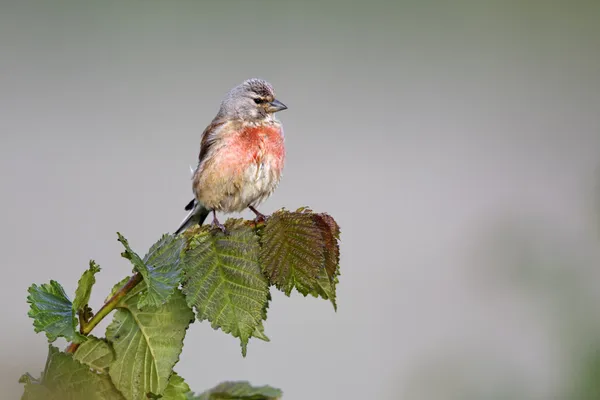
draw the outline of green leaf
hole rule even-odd
[[[191,391],[188,385],[181,376],[174,372],[169,379],[169,383],[160,400],[187,400],[187,394]]]
[[[121,255],[131,261],[135,270],[141,274],[146,284],[147,290],[139,298],[138,307],[157,307],[165,303],[174,292],[181,280],[182,276],[182,270],[179,261],[182,248],[184,244],[184,240],[180,237],[175,237],[171,235],[165,235],[156,243],[151,247],[148,253],[143,260],[130,247],[126,239],[118,232],[118,239],[126,249]]]
[[[106,340],[97,338],[92,336],[88,336],[88,340],[81,344],[74,354],[74,359],[82,363],[99,372],[106,373],[110,364],[111,364],[115,357],[115,355],[111,345]]]
[[[42,384],[40,380],[32,377],[30,374],[26,373],[20,377],[19,382],[24,384],[24,392],[20,400],[35,400],[52,399],[53,397],[52,391]]]
[[[258,339],[262,340],[266,342],[270,342],[270,341],[269,337],[265,335],[264,330],[263,322],[261,320],[261,323],[257,326],[252,334],[252,337],[256,337]]]
[[[295,212],[290,212],[285,210],[277,211],[268,219],[262,232],[262,246],[260,254],[262,268],[272,284],[289,296],[293,288],[304,294],[314,292],[317,287],[317,278],[324,268],[325,260],[325,246],[322,231],[315,221],[313,213],[306,209]]]
[[[58,282],[52,280],[49,284],[43,284],[39,286],[34,284],[28,289],[29,295],[26,300],[30,305],[28,316],[34,320],[34,326],[35,332],[39,332],[44,331],[49,341],[53,342],[59,337],[63,337],[70,341],[78,343],[87,339],[76,330],[77,322],[71,301],[67,296],[62,287]]]
[[[340,230],[338,225],[332,217],[324,213],[315,213],[305,207],[293,212],[282,210],[275,212],[267,221],[264,227],[260,230],[262,244],[260,258],[262,267],[270,282],[289,296],[294,288],[305,296],[309,294],[329,300],[337,311],[336,296],[336,286],[339,280],[339,242]]]
[[[166,388],[174,366],[177,362],[183,346],[183,340],[187,329],[194,316],[192,310],[187,306],[184,296],[177,289],[166,303],[150,311],[143,311],[138,307],[139,301],[145,290],[145,283],[141,282],[126,296],[119,303],[112,323],[107,327],[106,334],[107,339],[111,342],[115,352],[115,359],[109,368],[109,373],[115,386],[121,391],[128,400],[146,399],[149,392],[161,396]]]
[[[280,399],[282,395],[282,391],[278,389],[269,386],[253,387],[246,381],[240,381],[238,382],[224,382],[212,389],[197,396],[191,394],[188,396],[188,400],[273,400]]]
[[[75,312],[82,310],[88,304],[92,289],[92,286],[96,283],[95,274],[101,271],[100,267],[96,264],[94,260],[90,260],[89,265],[89,269],[84,272],[79,280],[77,288],[75,294],[75,298],[73,302],[73,308]]]
[[[45,369],[40,379],[35,379],[27,374],[21,377],[20,382],[25,384],[22,400],[125,400],[112,384],[107,375],[99,375],[91,371],[87,366],[76,361],[71,354],[60,352],[57,348],[50,346]]]
[[[150,278],[154,287],[153,291],[157,293],[155,296],[160,298],[162,305],[175,290],[181,281],[183,273],[180,261],[180,257],[182,249],[185,244],[183,237],[164,234],[160,240],[151,247],[148,253],[144,258],[145,265],[148,265]],[[145,304],[140,304],[141,308]]]
[[[320,297],[326,300],[329,300],[333,306],[335,311],[337,311],[336,292],[336,286],[338,282],[337,276],[332,283],[327,275],[323,273],[317,277],[316,286],[310,291],[299,290],[299,292],[305,296],[309,294],[315,297]]]
[[[266,315],[269,296],[268,282],[262,273],[258,261],[259,245],[258,238],[251,227],[238,220],[230,220],[226,222],[227,234],[211,231],[209,227],[205,227],[190,237],[187,251],[183,260],[186,277],[182,288],[189,306],[194,306],[199,320],[209,320],[214,329],[220,329],[241,339],[242,355],[246,356],[248,339],[254,334]]]

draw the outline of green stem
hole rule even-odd
[[[84,310],[78,310],[78,317],[80,329],[79,330],[82,335],[85,327],[87,323]]]
[[[115,293],[101,308],[86,324],[82,324],[81,331],[82,334],[87,336],[93,329],[99,323],[117,306],[121,299],[131,291],[136,285],[142,281],[142,275],[136,272],[127,282],[124,286]],[[71,343],[67,348],[66,352],[70,353],[74,353],[80,345],[77,343]]]

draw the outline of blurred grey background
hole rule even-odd
[[[103,267],[91,300],[98,307],[113,284],[131,271],[114,233],[120,230],[142,254],[162,233],[172,231],[185,215],[183,207],[192,197],[188,166],[196,163],[201,131],[211,121],[225,92],[244,79],[257,76],[269,80],[289,109],[279,115],[285,126],[288,157],[282,185],[261,209],[265,212],[306,205],[332,214],[342,226],[342,271],[337,314],[328,302],[295,294],[290,299],[274,290],[265,328],[272,342],[251,341],[247,359],[242,358],[237,340],[200,322],[191,326],[177,370],[197,392],[228,379],[283,387],[286,399],[591,399],[600,369],[600,271],[600,195],[600,1],[363,2],[257,1],[102,1],[2,1],[0,5],[0,123],[2,295],[0,357],[0,383],[6,400],[20,397],[19,375],[27,371],[35,375],[44,367],[46,338],[35,334],[27,314],[26,289],[32,283],[58,279],[71,294],[90,257]]]

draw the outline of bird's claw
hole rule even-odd
[[[224,225],[219,222],[218,220],[214,219],[212,223],[212,227],[215,228],[219,229],[223,234],[227,235],[228,233]]]
[[[224,225],[220,223],[218,219],[217,218],[216,212],[217,211],[213,210],[213,218],[212,225],[211,223],[212,228],[217,228],[225,235],[229,234],[228,233]]]
[[[255,207],[251,206],[249,206],[249,208],[256,216],[254,220],[255,224],[264,223],[267,221],[268,218],[269,217],[259,212]]]
[[[262,214],[255,216],[254,223],[256,224],[265,223],[269,217]]]

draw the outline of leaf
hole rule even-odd
[[[57,282],[52,280],[49,284],[43,284],[38,287],[35,283],[28,289],[29,295],[26,300],[30,305],[28,316],[34,320],[34,329],[36,333],[44,331],[49,341],[53,342],[59,337],[63,337],[70,341],[79,343],[87,339],[76,330],[77,322],[72,304],[61,285]]]
[[[269,303],[271,300],[271,295],[269,291],[267,294],[267,301],[262,311],[262,315],[260,323],[257,325],[254,331],[251,336],[266,342],[270,342],[270,340],[268,336],[264,333],[264,327],[263,323],[267,318],[267,311]]]
[[[329,300],[337,311],[336,296],[336,286],[339,280],[339,240],[340,230],[338,225],[332,217],[324,213],[315,213],[305,207],[293,212],[281,210],[273,214],[261,230],[261,264],[265,273],[269,278],[270,282],[289,296],[293,288],[305,296],[309,294]]]
[[[160,400],[187,400],[187,395],[190,391],[189,387],[182,377],[177,374],[174,371],[169,380],[169,383]]]
[[[324,242],[324,265],[325,273],[320,271],[317,281],[316,293],[323,298],[330,300],[335,310],[337,311],[336,294],[336,286],[339,281],[339,273],[340,275],[339,262],[340,253],[339,246],[339,242],[340,228],[334,219],[327,214],[314,214],[315,223],[321,231]]]
[[[240,381],[238,382],[224,382],[212,389],[197,396],[189,395],[188,399],[191,400],[273,400],[280,399],[282,395],[282,391],[278,389],[269,386],[253,387],[247,381]]]
[[[52,399],[53,395],[50,389],[43,385],[39,379],[33,378],[30,374],[26,373],[20,377],[19,382],[24,384],[24,392],[20,400],[33,400]]]
[[[188,248],[183,261],[186,276],[183,285],[183,290],[189,306],[194,306],[199,320],[209,320],[213,329],[220,329],[241,339],[242,355],[246,355],[248,341],[266,316],[266,309],[269,297],[268,282],[262,273],[258,262],[259,246],[258,238],[251,227],[238,220],[230,220],[226,222],[227,236],[220,232],[212,233],[208,227],[200,230],[189,239]]]
[[[270,341],[269,337],[265,335],[264,330],[263,322],[261,321],[259,325],[257,326],[252,334],[252,337],[256,337],[258,339],[262,340],[266,342],[270,342]]]
[[[117,311],[111,324],[107,327],[106,334],[107,339],[111,342],[115,352],[115,359],[109,368],[109,373],[115,385],[124,395],[129,400],[146,399],[149,392],[160,396],[165,390],[174,365],[178,362],[183,345],[183,340],[187,329],[194,316],[192,311],[187,305],[184,297],[181,292],[177,289],[166,303],[150,311],[143,311],[138,307],[139,301],[145,290],[145,285],[143,281],[117,304]]]
[[[339,245],[340,229],[338,224],[336,222],[330,215],[323,213],[319,214],[313,214],[313,218],[322,235],[324,244],[324,264],[327,274],[332,282],[339,273],[339,256],[340,258]]]
[[[312,291],[308,292],[300,292],[305,296],[309,294],[313,295],[315,297],[320,297],[326,300],[330,300],[333,306],[335,311],[337,311],[336,292],[336,286],[338,282],[338,278],[336,276],[333,281],[333,283],[325,273],[323,273],[317,277],[316,286]]]
[[[293,288],[304,294],[314,292],[317,285],[317,278],[324,267],[325,261],[325,249],[322,229],[318,226],[310,210],[304,209],[297,212],[290,212],[285,210],[277,211],[268,219],[262,232],[262,246],[260,254],[261,265],[270,282],[289,296]]]
[[[96,283],[95,274],[101,271],[100,267],[96,264],[94,260],[90,260],[89,265],[89,269],[84,272],[81,277],[78,284],[75,294],[75,298],[73,302],[73,308],[74,312],[83,311],[88,304],[92,289],[92,286]]]
[[[92,336],[88,336],[88,340],[81,344],[74,354],[74,359],[88,366],[96,371],[106,373],[108,369],[108,367],[114,359],[115,355],[111,345],[105,340],[97,338]]]
[[[135,270],[141,274],[147,286],[147,291],[140,296],[138,306],[141,307],[157,307],[165,303],[174,292],[181,280],[182,276],[182,270],[180,264],[180,254],[185,241],[181,238],[166,234],[156,243],[151,247],[148,253],[143,260],[131,249],[126,239],[118,232],[118,239],[126,249],[121,255],[131,261]]]
[[[93,372],[85,365],[78,362],[69,354],[61,352],[53,346],[49,346],[49,352],[45,369],[40,379],[35,379],[27,374],[22,376],[19,381],[25,384],[22,400],[125,400],[112,384],[107,375],[99,375]]]

